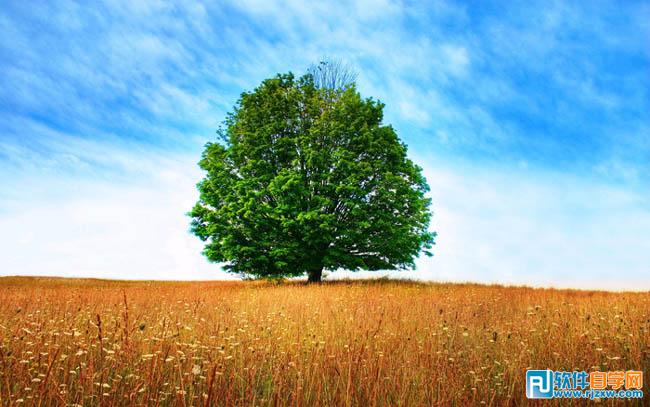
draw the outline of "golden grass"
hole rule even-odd
[[[645,370],[647,382],[650,369],[650,294],[570,291],[459,284],[425,284],[377,281],[328,283],[308,286],[302,283],[226,282],[124,282],[38,278],[0,278],[0,405],[304,405],[525,405],[525,369],[530,368],[564,370]]]

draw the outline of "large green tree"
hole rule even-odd
[[[200,198],[190,213],[192,231],[206,243],[203,253],[210,261],[224,263],[226,270],[251,276],[268,278],[307,275],[310,282],[320,282],[323,270],[382,270],[414,267],[414,259],[421,252],[429,255],[436,234],[429,231],[430,200],[425,197],[428,187],[419,167],[407,158],[407,149],[391,126],[382,122],[384,105],[377,100],[361,98],[353,83],[335,87],[316,86],[313,73],[297,78],[290,73],[266,80],[252,92],[244,92],[219,132],[221,140],[207,144],[199,166],[208,173],[199,184]]]

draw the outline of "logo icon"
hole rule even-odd
[[[527,370],[526,375],[526,396],[530,399],[544,399],[553,398],[553,371],[549,370]]]

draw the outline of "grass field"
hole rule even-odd
[[[643,370],[650,373],[650,293],[607,293],[456,284],[424,284],[385,281],[339,282],[321,284],[246,282],[124,282],[13,277],[0,279],[0,405],[43,405],[66,404],[93,405],[370,405],[526,405],[524,378],[526,368],[565,370]],[[542,402],[538,405],[554,405],[558,402]]]

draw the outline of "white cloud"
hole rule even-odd
[[[403,117],[410,121],[422,126],[426,125],[429,121],[429,116],[426,110],[422,108],[420,104],[414,103],[408,100],[402,100],[399,105],[400,111]]]
[[[197,197],[194,185],[202,177],[195,165],[196,157],[173,157],[165,161],[148,162],[152,172],[131,171],[125,175],[126,182],[61,177],[42,179],[39,192],[27,187],[21,190],[17,181],[12,200],[5,203],[0,211],[0,245],[3,249],[0,255],[0,267],[3,275],[40,275],[73,276],[128,279],[197,279],[230,278],[215,265],[206,263],[201,254],[201,241],[188,233],[189,219],[185,214],[191,208]],[[123,152],[123,157],[141,161],[152,157],[138,157]]]
[[[441,51],[447,63],[449,71],[454,74],[459,75],[465,73],[470,62],[468,53],[466,48],[461,46],[457,46],[446,44],[441,47]]]
[[[425,174],[431,185],[435,212],[433,228],[439,232],[435,258],[420,260],[418,271],[412,275],[426,278],[456,281],[474,281],[545,286],[610,289],[650,289],[650,237],[647,233],[650,228],[650,202],[644,194],[614,185],[600,184],[596,181],[553,172],[536,173],[523,170],[518,173],[511,173],[506,170],[475,168],[453,169],[430,164],[425,166]]]

